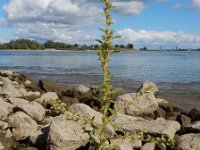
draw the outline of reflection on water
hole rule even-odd
[[[200,52],[179,52],[175,51],[171,52],[167,51],[163,52],[155,51],[148,52],[140,51],[135,52],[122,52],[111,57],[110,68],[113,75],[113,79],[112,81],[114,85],[124,87],[128,91],[133,91],[145,80],[150,80],[156,83],[159,87],[161,91],[161,95],[168,98],[173,101],[189,107],[197,106],[200,107]],[[46,51],[0,51],[0,68],[8,68],[20,72],[33,74],[33,79],[44,78],[49,78],[61,82],[72,84],[88,84],[101,81],[101,71],[99,70],[100,66],[96,53],[89,51],[85,52],[61,51],[52,52]]]

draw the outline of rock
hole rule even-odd
[[[119,96],[118,97],[114,107],[119,111],[121,111],[125,113],[126,114],[134,116],[143,116],[141,117],[147,116],[151,116],[155,113],[153,112],[159,109],[158,103],[157,105],[156,99],[152,93],[146,93],[140,96],[140,95],[134,93],[130,93],[128,94],[127,94]]]
[[[33,147],[28,147],[20,149],[21,150],[39,150],[37,148]]]
[[[0,120],[0,130],[6,130],[9,126],[9,124],[7,122],[3,121]]]
[[[156,135],[155,134],[165,135],[172,139],[173,139],[176,132],[176,131],[180,130],[180,125],[178,122],[174,121],[169,121],[162,118],[158,118],[155,120],[147,120],[142,118],[130,116],[123,114],[118,114],[114,120],[113,124],[114,123],[117,127],[117,130],[124,132],[129,131],[129,132],[142,131]]]
[[[2,70],[1,68],[0,73],[0,75],[6,75],[7,76],[15,74],[12,72],[14,71],[8,70]]]
[[[155,111],[156,118],[161,117],[166,119],[166,114],[165,110],[159,107],[159,109]]]
[[[26,104],[30,103],[26,100],[21,98],[16,98],[12,97],[8,99],[9,102],[15,106],[17,106],[21,104]]]
[[[40,87],[39,88],[39,84],[38,86],[35,82],[31,82],[30,84],[25,84],[25,87],[27,91],[31,91],[36,92],[38,91],[42,93],[42,91]]]
[[[2,119],[6,117],[8,116],[6,115],[9,115],[13,110],[13,105],[9,103],[5,102],[5,101],[0,99],[0,119]]]
[[[2,145],[1,140],[0,142],[0,150],[4,150],[5,147]]]
[[[9,128],[6,132],[5,138],[12,138],[12,136],[13,136],[11,131],[10,130]]]
[[[96,111],[92,109],[87,105],[83,104],[79,103],[81,104],[75,104],[71,106],[69,110],[77,115],[82,118],[84,119],[82,120],[78,120],[82,123],[85,123],[85,119],[86,120],[94,118],[93,121],[94,124],[97,125],[97,126],[102,124],[102,115],[101,113]],[[108,125],[107,132],[109,135],[113,130],[113,129],[111,125]]]
[[[35,132],[37,131],[37,123],[33,120],[26,114],[22,112],[16,112],[16,113],[9,116],[8,118],[8,122],[12,128],[13,137],[14,137],[16,141],[20,140],[24,140],[34,133]]]
[[[83,94],[84,94],[90,91],[90,88],[87,87],[83,85],[81,85],[77,87],[76,90],[77,91]]]
[[[48,148],[46,149],[59,150],[74,150],[82,146],[85,141],[89,138],[87,134],[82,132],[84,131],[83,130],[81,126],[76,122],[72,120],[65,120],[67,121],[62,120],[53,121],[50,127],[48,137],[47,139],[48,143]]]
[[[58,100],[59,99],[56,93],[54,92],[50,92],[43,94],[40,98],[33,100],[41,104],[45,107],[46,107],[49,101],[52,100]]]
[[[154,143],[147,143],[143,145],[141,149],[142,150],[155,150],[156,148],[156,144]]]
[[[194,108],[188,113],[187,117],[188,115],[192,120],[193,121],[200,121],[200,110],[199,110],[195,108]]]
[[[158,90],[157,86],[153,83],[149,81],[145,81],[138,90],[137,92],[140,93],[145,93],[150,92],[154,94],[154,95],[157,94]]]
[[[131,141],[130,139],[126,138],[124,139],[116,139],[111,141],[111,144],[113,144],[114,148],[118,150],[129,150],[138,149],[142,147],[142,142],[141,140],[137,140]]]
[[[21,97],[22,96],[18,90],[10,83],[4,83],[4,84],[1,89],[0,94],[1,95],[6,95],[12,97]]]
[[[39,80],[39,84],[40,88],[46,92],[53,92],[57,93],[57,95],[61,98],[68,89],[72,89],[71,88],[63,84],[57,83],[53,81],[47,80]]]
[[[184,134],[186,135],[178,136],[176,139],[176,145],[177,145],[176,149],[179,150],[200,150],[200,134]]]
[[[71,106],[73,104],[79,103],[79,100],[76,98],[64,96],[61,98],[61,101],[69,106]]]
[[[181,114],[180,113],[177,117],[176,122],[177,120],[180,124],[185,126],[186,125],[192,124],[191,123],[191,119],[185,115]]]
[[[27,99],[31,101],[40,97],[41,96],[40,92],[36,92],[28,91],[30,92],[25,92],[27,93],[23,94],[23,98]]]
[[[26,85],[28,85],[32,83],[30,80],[27,80],[23,83]]]
[[[44,116],[45,116],[45,112],[46,112],[42,105],[38,103],[33,101],[33,102],[21,104],[20,104],[16,106],[25,112],[33,119],[38,122],[43,120]]]

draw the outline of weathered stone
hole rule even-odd
[[[0,119],[7,117],[7,115],[11,113],[13,110],[13,105],[4,101],[3,99],[0,99]]]
[[[28,147],[20,149],[21,150],[39,150],[37,148],[33,147]]]
[[[159,109],[155,111],[155,114],[156,118],[161,117],[166,119],[166,114],[165,110],[159,107]]]
[[[42,105],[38,103],[33,101],[33,102],[21,104],[17,105],[17,107],[21,109],[25,112],[33,119],[36,121],[42,121],[43,117],[44,119],[45,114],[45,110]]]
[[[193,121],[200,121],[200,110],[199,110],[195,108],[193,108],[188,114],[188,115],[192,120]]]
[[[33,120],[26,114],[22,112],[16,112],[16,113],[9,116],[8,118],[8,122],[12,128],[13,137],[18,141],[19,140],[23,140],[27,138],[32,134],[37,131],[37,123]]]
[[[191,123],[191,119],[185,115],[181,114],[179,116],[178,114],[176,121],[178,121],[180,124],[185,126],[186,125],[192,124]]]
[[[158,90],[157,86],[153,83],[149,81],[145,81],[138,90],[138,92],[143,93],[151,92],[152,93],[155,95],[158,91]]]
[[[21,98],[16,98],[12,97],[8,99],[9,102],[15,106],[17,106],[21,104],[26,104],[30,103],[26,100]]]
[[[176,145],[177,145],[176,149],[179,150],[200,150],[200,134],[187,134],[180,136],[176,137]]]
[[[82,128],[77,122],[70,120],[64,121],[60,120],[56,120],[58,121],[53,122],[50,127],[47,142],[48,140],[48,149],[57,150],[74,150],[82,146],[85,141],[89,138],[87,134],[85,133],[83,133],[83,129]]]
[[[30,100],[33,100],[39,98],[41,96],[40,92],[36,92],[28,91],[30,92],[25,92],[27,93],[23,94],[23,98]]]
[[[76,90],[81,93],[84,94],[90,91],[90,88],[87,87],[83,85],[81,85],[77,87]]]
[[[93,121],[94,124],[97,125],[97,126],[102,124],[102,115],[101,113],[94,110],[87,105],[83,104],[75,104],[70,107],[70,111],[74,113],[80,117],[84,119],[82,121],[80,118],[79,122],[84,123],[86,122],[84,121],[90,119],[94,118]],[[107,132],[109,135],[113,130],[113,129],[111,125],[108,125]]]
[[[0,150],[4,150],[5,147],[2,145],[1,140],[0,142]]]
[[[118,114],[115,119],[114,122],[114,123],[117,127],[117,130],[125,132],[126,131],[132,132],[137,131],[143,131],[149,133],[156,134],[165,135],[172,139],[173,139],[176,132],[176,131],[180,130],[180,125],[178,122],[174,121],[169,121],[162,118],[158,118],[155,120],[146,120],[142,118],[130,116],[123,114]]]
[[[10,83],[5,83],[2,87],[0,93],[0,95],[6,95],[12,97],[21,97],[22,96],[18,90]]]
[[[10,130],[9,128],[6,132],[5,137],[6,138],[12,138],[13,135],[11,131]]]
[[[54,92],[49,92],[44,94],[39,98],[34,100],[37,102],[41,104],[45,107],[47,106],[48,102],[52,100],[56,100],[59,99],[56,93]]]
[[[14,71],[8,70],[4,70],[0,69],[0,75],[6,75],[7,76],[15,74],[12,72]]]
[[[129,93],[131,94],[127,94],[119,96],[118,97],[114,107],[119,111],[121,111],[125,113],[126,114],[134,116],[150,116],[154,114],[154,110],[155,111],[159,109],[158,103],[157,105],[156,99],[152,93],[146,93],[142,95],[140,95],[133,93]]]
[[[125,138],[123,139],[119,139],[111,140],[111,144],[113,145],[115,149],[120,150],[129,150],[138,149],[142,147],[142,141],[140,140],[136,140],[132,141],[131,139]]]
[[[141,149],[142,150],[155,150],[156,148],[156,144],[154,143],[147,143],[143,145]]]
[[[73,104],[79,103],[79,100],[76,98],[64,96],[61,98],[61,101],[69,106]]]
[[[32,84],[31,83],[31,81],[29,80],[27,80],[23,83],[26,85]]]
[[[9,124],[7,122],[3,121],[0,120],[0,129],[2,130],[6,130],[9,126]]]

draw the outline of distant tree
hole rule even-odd
[[[128,50],[129,49],[133,49],[134,47],[134,45],[130,43],[127,45]]]
[[[126,47],[122,44],[121,46],[120,44],[120,48],[124,48]]]
[[[145,51],[149,49],[145,46],[146,47],[140,48],[140,50],[144,50]]]

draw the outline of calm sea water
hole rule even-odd
[[[110,62],[110,69],[113,75],[113,79],[112,81],[115,86],[120,86],[129,92],[136,90],[143,81],[148,80],[155,82],[158,86],[160,90],[160,96],[170,100],[178,104],[187,109],[194,107],[200,107],[200,52],[196,51],[188,51],[184,52],[172,51],[136,51],[132,52],[121,52],[112,56]],[[96,52],[88,51],[81,52],[81,51],[76,52],[72,51],[0,51],[0,68],[7,68],[19,72],[32,74],[32,78],[35,80],[43,78],[53,79],[53,80],[69,84],[84,84],[88,85],[92,83],[100,83],[102,72],[99,70],[100,66]]]

